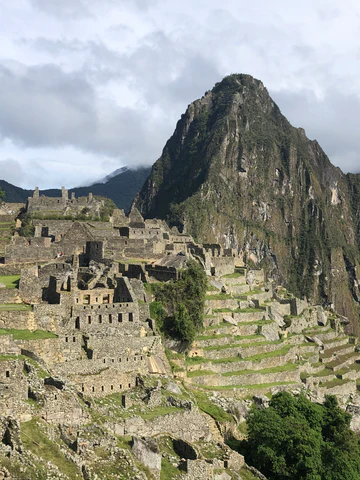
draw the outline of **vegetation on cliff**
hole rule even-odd
[[[151,307],[152,313],[157,322],[158,327],[165,335],[191,343],[195,337],[197,332],[202,328],[203,313],[207,286],[207,280],[206,275],[202,267],[197,262],[192,261],[189,265],[188,269],[183,272],[179,280],[166,283],[153,284],[152,289],[155,296],[155,300]]]

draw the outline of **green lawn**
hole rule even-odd
[[[280,386],[284,386],[293,385],[297,382],[274,382],[270,383],[266,383],[249,385],[241,385],[219,386],[203,386],[202,388],[207,390],[218,391],[226,390],[239,389],[257,390],[266,389],[273,387]]]
[[[289,371],[293,371],[297,370],[298,366],[294,364],[289,363],[284,365],[271,367],[260,370],[253,370],[247,369],[249,370],[233,371],[224,373],[221,375],[225,377],[230,376],[236,376],[254,374],[264,374],[279,373]]]
[[[37,340],[42,339],[57,338],[57,335],[54,334],[50,332],[41,330],[32,331],[28,330],[8,329],[2,329],[1,327],[0,331],[0,335],[7,335],[12,334],[14,340]]]
[[[0,276],[0,282],[4,284],[5,284],[6,288],[18,288],[19,283],[20,275],[3,275],[5,276]]]
[[[8,303],[10,304],[0,304],[0,310],[7,311],[31,311],[33,306],[25,304],[24,303],[14,304]]]
[[[236,272],[222,276],[222,278],[237,278],[241,276],[244,276],[244,272],[240,273],[241,272]]]

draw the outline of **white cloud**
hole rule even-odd
[[[101,177],[124,164],[151,163],[156,160],[186,106],[229,73],[248,73],[262,80],[291,122],[305,128],[311,138],[317,138],[332,161],[346,170],[360,170],[356,152],[360,150],[360,141],[357,137],[356,122],[360,108],[360,37],[360,4],[354,0],[341,4],[332,0],[304,0],[300,3],[285,0],[267,1],[224,0],[221,4],[212,0],[73,0],[21,0],[15,2],[0,0],[2,41],[0,47],[0,158],[4,164],[1,175],[13,180],[14,161],[26,172],[31,167],[31,174],[14,178],[23,185],[39,183],[41,187],[84,183],[83,179]]]

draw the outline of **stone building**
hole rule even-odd
[[[47,197],[43,195],[40,195],[39,188],[36,187],[32,197],[28,197],[27,206],[27,213],[32,214],[36,213],[39,214],[59,214],[77,216],[75,215],[90,213],[96,216],[100,216],[100,210],[105,201],[94,198],[91,192],[87,197],[82,197],[76,198],[74,191],[72,194],[70,199],[68,192],[64,187],[61,188],[62,192],[62,197]]]

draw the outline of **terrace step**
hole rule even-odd
[[[360,379],[360,363],[355,362],[344,368],[344,369],[336,371],[336,377],[340,379],[348,379],[355,380]]]
[[[354,351],[354,345],[350,344],[346,344],[339,347],[335,347],[330,349],[325,350],[325,353],[320,356],[322,363],[330,363],[337,359],[338,358],[349,353],[353,353]]]
[[[290,349],[286,350],[275,351],[279,355],[273,355],[273,353],[266,354],[261,358],[240,359],[236,359],[236,357],[229,359],[222,359],[213,361],[204,359],[204,362],[194,363],[188,362],[186,366],[187,371],[204,370],[211,371],[218,374],[243,370],[260,370],[271,367],[277,367],[285,365],[285,364],[295,362],[296,356],[294,352]]]
[[[233,372],[233,374],[219,375],[216,376],[210,375],[199,376],[191,378],[191,382],[198,385],[209,386],[239,386],[244,387],[248,385],[259,384],[257,385],[281,382],[291,382],[300,383],[300,374],[298,370],[294,369],[294,370],[275,372],[264,373],[260,370],[256,372],[248,373],[243,373]]]
[[[334,349],[344,345],[352,345],[350,344],[349,343],[349,337],[344,337],[342,338],[336,338],[328,340],[323,341],[324,346],[325,348],[325,352],[326,352],[330,349]]]
[[[323,334],[322,331],[314,331],[307,333],[306,334],[306,335],[311,336],[315,336],[320,340],[323,342],[329,340],[338,338],[338,333],[334,330],[329,330],[329,328],[328,327],[324,327]]]
[[[202,356],[209,359],[214,360],[233,357],[238,356],[241,358],[245,358],[257,355],[261,355],[266,353],[275,351],[280,349],[284,344],[280,342],[270,342],[265,340],[264,342],[257,342],[245,344],[235,344],[231,345],[215,346],[205,347],[202,351]]]
[[[327,363],[327,367],[331,369],[335,372],[347,367],[353,363],[359,360],[360,360],[360,353],[354,352],[352,352],[345,355],[340,356],[335,360],[331,362]]]
[[[261,335],[252,335],[243,337],[239,336],[219,334],[214,338],[206,338],[206,336],[202,337],[202,336],[197,337],[193,343],[193,348],[203,348],[211,346],[220,346],[228,344],[245,344],[249,343],[265,341],[267,339]]]

